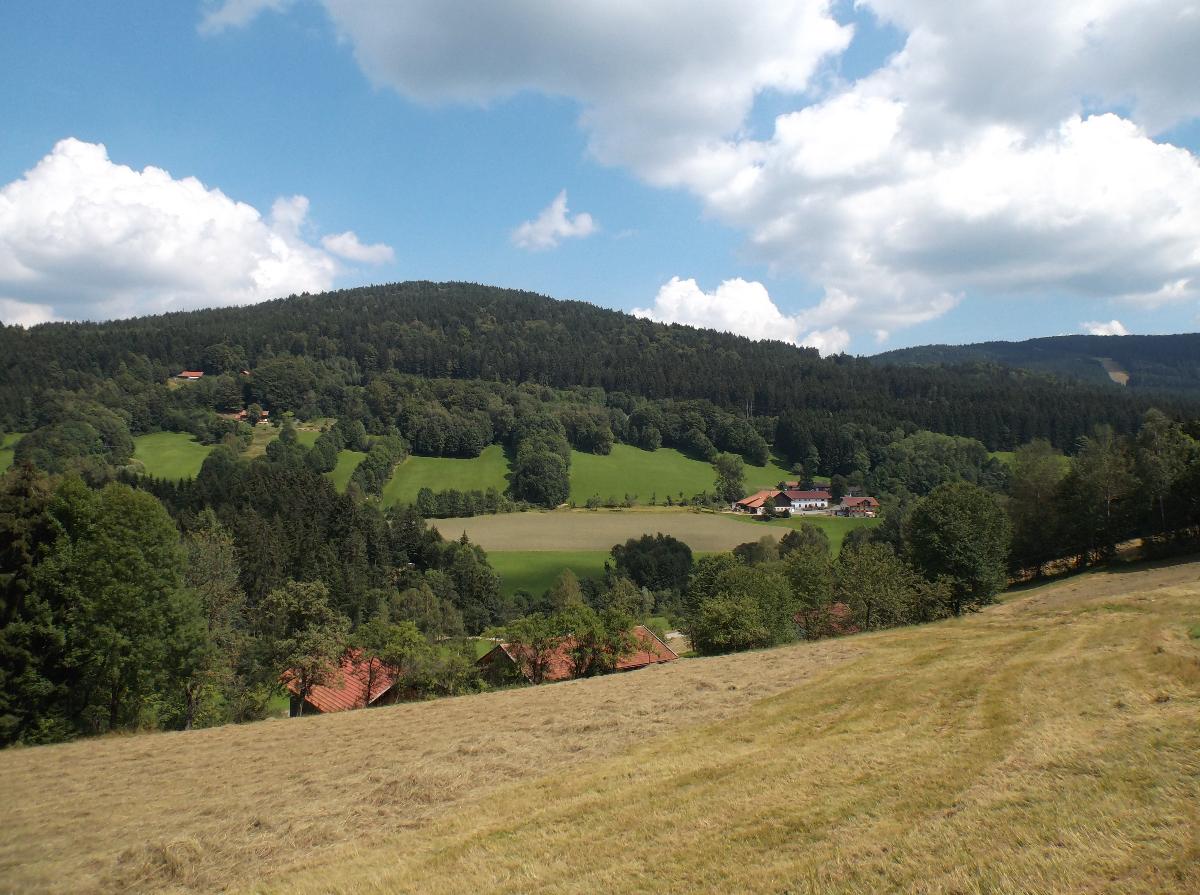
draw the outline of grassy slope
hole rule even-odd
[[[641,508],[629,510],[531,512],[457,519],[431,520],[446,538],[455,538],[466,531],[471,540],[490,551],[607,551],[615,544],[643,534],[667,533],[687,543],[694,551],[707,552],[728,550],[739,544],[770,534],[778,538],[789,528],[801,524],[799,519],[758,522],[730,513],[695,512],[686,510]],[[877,520],[854,520],[829,517],[813,517],[812,521],[824,528],[836,546],[851,527],[876,524]]]
[[[734,656],[685,661],[631,674],[337,715],[176,734],[118,737],[0,753],[8,814],[0,848],[0,890],[90,892],[124,890],[306,892],[589,892],[704,891],[846,893],[1200,892],[1200,643],[1186,635],[1200,617],[1200,566],[1194,563],[1081,576],[1021,593],[1003,605],[960,620]]]
[[[451,489],[485,491],[489,486],[503,492],[507,485],[508,462],[500,445],[489,445],[478,458],[470,459],[436,458],[411,456],[398,466],[392,478],[383,491],[382,500],[384,505],[415,502],[417,494],[421,488],[428,487],[435,491]]]
[[[522,589],[538,596],[549,588],[564,569],[569,568],[580,578],[599,578],[603,573],[603,567],[610,554],[605,551],[496,551],[488,554],[490,562],[501,578],[503,593],[510,594]]]
[[[610,549],[570,550],[490,550],[487,556],[502,579],[502,589],[506,594],[522,589],[538,595],[549,587],[564,568],[570,568],[580,577],[600,577]],[[675,526],[663,524],[664,519],[686,523],[696,518],[693,514],[658,514],[648,511],[623,513],[558,515],[524,514],[502,517],[510,530],[504,543],[516,543],[512,538],[527,538],[553,544],[560,536],[564,543],[572,543],[579,535],[594,540],[594,531],[574,532],[575,522],[588,526],[588,520],[610,522],[618,519],[628,530],[609,534],[614,544],[631,537],[665,528],[687,535]],[[767,534],[777,538],[789,528],[798,527],[800,520],[779,520],[765,524],[742,518],[721,516],[719,520],[734,519],[746,527],[736,527],[715,533],[728,548]],[[832,517],[813,517],[808,520],[825,530],[835,554],[839,551],[846,533],[855,527],[876,525],[879,520]],[[450,524],[438,521],[445,536],[456,537],[463,530],[473,530],[467,521],[455,534]],[[707,533],[698,543],[705,545],[701,552],[713,549]],[[700,520],[707,520],[715,517],[705,516]]]
[[[777,538],[786,533],[786,529],[798,528],[806,522],[811,523],[824,530],[829,538],[832,550],[835,555],[839,552],[846,534],[853,529],[863,527],[872,527],[879,524],[882,520],[878,518],[858,518],[823,516],[793,517],[761,521],[744,516],[733,516],[738,522],[761,529],[762,534],[770,534]],[[745,540],[752,540],[753,536],[747,535]]]
[[[14,457],[15,446],[24,433],[9,433],[0,437],[0,473],[4,472],[12,465]]]
[[[628,445],[616,444],[609,455],[603,456],[572,451],[570,499],[581,506],[590,497],[623,499],[626,494],[644,505],[654,495],[661,504],[669,494],[674,500],[682,493],[686,499],[712,488],[715,476],[710,464],[692,459],[673,449],[665,448],[650,452]],[[746,481],[749,492],[761,487],[770,487],[789,477],[790,473],[773,463],[760,467],[746,465]]]
[[[189,433],[159,432],[136,437],[134,441],[135,447],[134,458],[142,463],[146,473],[154,477],[174,480],[195,477],[208,454],[214,449],[214,445],[200,445]]]
[[[336,468],[326,474],[333,482],[338,491],[345,490],[354,471],[365,456],[366,452],[344,450],[338,453]]]
[[[670,495],[676,499],[681,491],[687,498],[713,487],[714,475],[710,465],[687,457],[676,450],[667,448],[649,452],[628,445],[616,444],[608,456],[572,452],[570,499],[581,506],[591,496],[620,500],[627,496],[647,504],[654,494],[661,503]],[[445,458],[411,457],[398,467],[383,494],[384,505],[414,501],[420,488],[429,487],[435,491],[453,488],[461,490],[484,490],[490,486],[502,491],[507,487],[508,462],[500,445],[491,445],[478,458],[469,460]],[[791,474],[773,462],[761,467],[746,465],[747,490],[772,486]]]

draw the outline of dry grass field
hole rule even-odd
[[[185,733],[120,737],[0,753],[7,820],[0,841],[0,890],[25,892],[170,891],[493,893],[694,891],[844,893],[1200,892],[1200,642],[1190,634],[1200,620],[1200,562],[1094,573],[1022,592],[978,615],[931,625],[720,658],[683,661],[630,674],[369,711]]]
[[[445,538],[458,538],[465,531],[471,540],[489,551],[609,551],[613,545],[644,534],[664,533],[676,537],[698,552],[727,551],[738,545],[767,535],[777,538],[787,532],[785,523],[753,524],[751,519],[727,513],[698,512],[682,508],[670,509],[658,507],[615,510],[562,510],[431,520]],[[840,544],[845,532],[851,528],[875,521],[814,515],[807,520],[826,529],[835,545]]]

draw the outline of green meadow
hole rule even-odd
[[[832,516],[816,516],[781,518],[768,521],[759,521],[745,515],[730,515],[726,518],[732,518],[746,525],[761,529],[763,534],[769,534],[777,538],[786,533],[785,529],[796,529],[806,522],[811,523],[824,530],[828,537],[834,556],[839,552],[843,541],[848,532],[856,528],[876,526],[882,521],[878,518],[863,518]],[[748,536],[747,540],[756,539]]]
[[[711,464],[688,457],[674,449],[664,448],[652,452],[624,444],[614,444],[608,456],[572,451],[570,499],[579,506],[593,496],[605,501],[611,498],[619,502],[627,495],[638,503],[648,504],[652,497],[659,503],[664,503],[668,495],[677,500],[681,492],[686,499],[713,488],[715,477]],[[748,493],[761,488],[768,488],[789,477],[790,473],[771,461],[765,466],[746,465],[746,484]]]
[[[396,468],[392,478],[383,491],[382,502],[386,507],[397,503],[414,503],[421,488],[427,487],[434,491],[454,489],[462,491],[478,490],[484,491],[491,486],[502,492],[507,486],[508,463],[501,445],[489,445],[478,458],[464,459],[410,456]]]
[[[134,438],[134,459],[140,462],[145,473],[153,477],[173,480],[193,478],[197,475],[204,460],[215,446],[199,444],[190,434],[173,432],[158,432]]]
[[[610,558],[608,553],[603,551],[492,551],[488,553],[489,561],[501,579],[501,591],[507,595],[523,590],[539,596],[551,586],[562,571],[569,568],[580,578],[597,578],[602,575],[605,561]]]
[[[9,433],[4,435],[0,435],[0,473],[4,472],[10,468],[14,459],[15,445],[25,433]]]
[[[344,450],[338,453],[336,468],[330,472],[326,474],[332,481],[339,492],[345,491],[351,476],[358,465],[366,455],[366,453],[352,450]]]
[[[1015,462],[1015,451],[993,451],[988,453],[990,457],[997,460],[1010,469],[1013,469]],[[1064,473],[1069,470],[1071,461],[1069,457],[1060,454],[1058,458],[1061,466]]]

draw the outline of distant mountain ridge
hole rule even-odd
[[[962,345],[927,345],[889,351],[870,357],[874,363],[910,366],[991,363],[1042,373],[1075,378],[1085,383],[1125,386],[1131,391],[1165,393],[1194,398],[1200,397],[1200,333],[1187,334],[1110,336],[1072,335],[1039,338],[1017,342],[996,341]]]

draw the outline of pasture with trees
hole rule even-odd
[[[0,376],[0,430],[25,433],[13,446],[15,467],[0,479],[0,700],[0,740],[33,743],[117,730],[208,726],[263,717],[285,678],[310,689],[351,649],[375,663],[400,663],[405,690],[419,696],[469,692],[483,685],[460,639],[489,632],[536,641],[563,635],[598,644],[621,622],[663,618],[689,632],[700,652],[744,649],[932,620],[985,606],[1013,576],[1104,561],[1129,537],[1145,538],[1151,551],[1194,550],[1200,528],[1200,410],[1182,399],[1157,400],[997,369],[896,368],[682,327],[668,327],[575,303],[465,285],[407,284],[108,324],[0,328],[0,358],[22,357]],[[447,538],[426,521],[430,515],[559,506],[571,498],[573,468],[636,456],[707,473],[693,510],[563,511],[446,520]],[[773,449],[798,479],[828,477],[835,491],[877,490],[884,518],[752,521],[700,509],[729,506],[771,461]],[[410,455],[422,462],[491,464],[492,488],[418,488],[410,503],[388,501]],[[205,451],[192,477],[134,462],[138,438]],[[574,552],[525,571],[518,567],[538,547]],[[211,363],[201,380],[168,386],[177,371]],[[1015,451],[1011,466],[990,457],[989,451]],[[679,496],[637,492],[637,504]],[[325,421],[300,430],[295,419]]]

